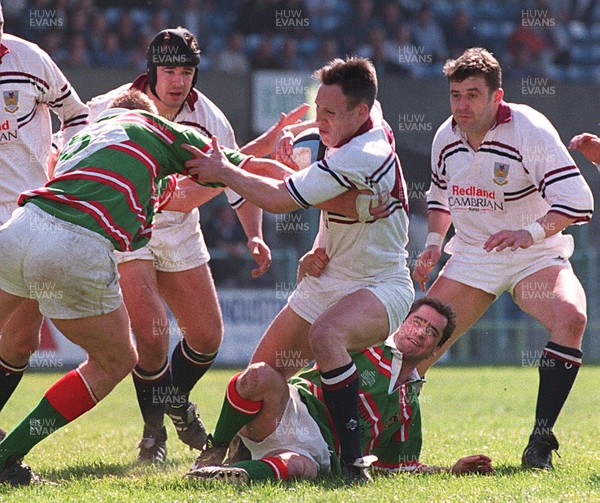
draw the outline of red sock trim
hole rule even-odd
[[[72,421],[95,406],[97,402],[91,390],[77,369],[69,372],[58,381],[45,393],[45,397],[55,410],[67,421]]]
[[[267,457],[260,460],[264,462],[273,470],[276,480],[287,480],[289,477],[289,471],[287,466],[284,461],[279,458],[275,457]]]
[[[227,387],[226,396],[227,400],[232,407],[239,412],[246,415],[255,415],[261,410],[263,402],[261,401],[255,401],[244,398],[240,395],[235,388],[235,383],[242,373],[238,373],[230,379]]]

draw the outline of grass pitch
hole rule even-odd
[[[323,501],[327,502],[434,501],[600,501],[600,367],[583,366],[573,391],[555,428],[561,447],[552,472],[529,472],[520,470],[520,457],[532,425],[537,385],[537,371],[531,368],[501,367],[469,368],[433,368],[421,396],[424,420],[424,444],[421,460],[427,464],[449,466],[462,456],[482,452],[494,459],[496,475],[456,477],[447,474],[425,475],[404,474],[394,477],[379,477],[372,486],[348,487],[330,479],[308,482],[254,484],[250,487],[210,486],[184,480],[182,476],[194,460],[195,454],[178,440],[172,425],[168,424],[168,463],[164,469],[134,465],[142,426],[131,379],[127,379],[93,410],[40,443],[25,459],[36,472],[58,485],[18,488],[0,487],[0,500],[15,502],[107,502],[152,502]],[[45,390],[58,378],[58,374],[27,374],[0,416],[0,426],[11,429],[37,402]],[[198,402],[201,416],[209,429],[214,427],[228,378],[234,373],[230,370],[211,370],[198,385],[191,397]]]

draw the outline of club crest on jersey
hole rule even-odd
[[[504,163],[496,162],[494,166],[494,176],[493,180],[496,184],[501,186],[506,184],[508,181],[509,165]]]
[[[4,102],[5,106],[4,108],[6,112],[10,113],[14,113],[19,109],[18,101],[19,91],[3,91]]]

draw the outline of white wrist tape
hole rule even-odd
[[[427,239],[425,244],[425,248],[432,245],[436,246],[440,248],[441,248],[444,240],[444,236],[438,233],[434,232],[430,232],[427,237]]]
[[[546,233],[542,225],[539,222],[535,221],[522,229],[529,232],[532,237],[534,242],[542,241],[546,237]]]
[[[382,193],[372,194],[365,194],[359,193],[355,203],[359,222],[363,223],[373,218],[372,217],[369,210],[385,204],[389,201],[389,192],[382,192]]]

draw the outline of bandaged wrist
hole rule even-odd
[[[546,237],[546,233],[542,225],[539,222],[535,221],[526,226],[523,230],[529,231],[532,237],[534,242],[542,241]]]
[[[440,248],[441,248],[444,240],[444,236],[439,233],[434,232],[430,232],[427,237],[426,243],[425,244],[425,248],[432,245],[436,246]]]

